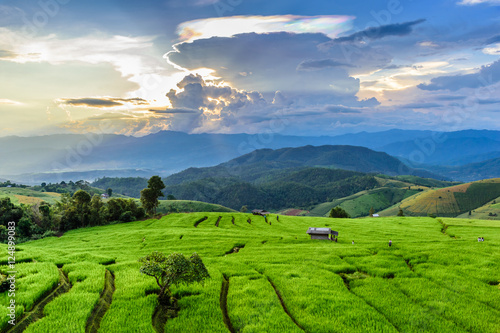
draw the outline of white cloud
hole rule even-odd
[[[203,19],[184,22],[178,26],[177,32],[181,40],[186,41],[193,41],[199,39],[205,39],[213,37],[230,37],[238,34],[247,33],[263,33],[280,32],[303,33],[322,33],[332,38],[338,37],[338,35],[351,29],[354,17],[350,16],[308,16],[286,15],[277,15],[273,16],[240,16],[213,18]]]
[[[475,5],[485,3],[485,4],[500,5],[500,0],[463,0],[457,4],[462,5]]]
[[[500,43],[497,43],[483,49],[483,53],[491,55],[499,55],[500,53]]]
[[[431,41],[423,41],[418,44],[418,45],[422,47],[428,47],[432,48],[440,46],[439,45]]]

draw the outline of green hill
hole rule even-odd
[[[380,215],[385,216],[396,215],[400,206],[406,215],[411,216],[425,216],[429,214],[452,217],[467,213],[484,205],[500,196],[500,178],[490,179],[443,188],[425,191],[417,194],[404,200],[399,204],[381,212]]]
[[[317,205],[316,207],[311,210],[309,215],[314,216],[328,216],[331,209],[339,206],[345,210],[352,217],[360,217],[369,215],[369,212],[372,207],[377,212],[385,209],[395,204],[408,197],[418,193],[418,189],[410,190],[406,188],[394,188],[383,187],[375,189],[359,192],[353,195]]]
[[[317,205],[311,209],[308,215],[313,216],[328,216],[331,209],[339,206],[343,209],[348,212],[351,217],[359,217],[368,216],[371,208],[378,212],[386,209],[413,195],[430,188],[428,186],[444,187],[455,183],[426,178],[422,178],[414,176],[401,176],[391,177],[384,175],[379,175],[375,178],[379,185],[374,189],[362,191],[349,196],[337,199]]]
[[[500,196],[484,205],[473,210],[469,213],[464,213],[456,217],[462,218],[469,219],[481,219],[496,220],[500,220]]]
[[[385,153],[373,151],[367,148],[354,146],[338,146],[327,145],[323,146],[307,146],[295,148],[284,148],[275,150],[267,149],[261,149],[213,167],[197,168],[190,168],[165,178],[165,185],[175,185],[207,178],[235,178],[242,181],[259,183],[260,178],[267,179],[274,176],[279,170],[312,167],[318,167],[347,170],[365,173],[381,173],[391,175],[397,175],[409,173],[424,177],[438,177],[426,171],[413,170],[403,165],[401,161]]]
[[[190,214],[171,214],[161,219],[80,229],[68,232],[61,237],[52,237],[19,245],[16,254],[16,310],[18,327],[26,333],[85,332],[91,327],[99,327],[98,331],[107,333],[138,332],[149,333],[160,332],[329,332],[333,329],[345,332],[458,332],[497,333],[500,329],[499,267],[500,255],[500,227],[496,221],[399,217],[372,219],[336,219],[309,217],[268,216],[266,221],[264,217],[238,213],[194,213]],[[162,313],[155,293],[160,290],[153,278],[140,273],[138,259],[154,251],[179,252],[188,255],[198,252],[212,277],[202,284],[172,286],[173,296],[178,299],[179,308],[173,311],[165,326],[159,319]],[[309,227],[330,227],[339,232],[338,243],[324,240],[311,240],[306,233]],[[0,327],[6,330],[9,299],[8,292],[0,292]],[[1,245],[0,263],[6,264],[8,260],[7,245]],[[6,275],[12,268],[1,266],[0,271]],[[485,238],[484,242],[476,241],[479,235]],[[388,247],[388,239],[392,239],[392,247]]]
[[[5,187],[0,187],[0,198],[9,197],[14,204],[34,204],[39,203],[44,201],[48,203],[53,204],[60,198],[60,194],[52,192],[43,192],[37,191],[27,188],[13,187],[9,188]]]

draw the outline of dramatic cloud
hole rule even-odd
[[[107,98],[85,98],[63,99],[58,99],[57,102],[63,104],[73,106],[80,106],[94,108],[105,108],[121,106],[128,104],[131,105],[146,105],[150,104],[145,100],[140,98],[131,98],[127,99],[119,98],[105,97]]]
[[[6,61],[20,64],[39,63],[45,63],[57,66],[76,62],[95,65],[102,64],[108,64],[121,74],[124,79],[136,84],[139,90],[130,97],[138,96],[149,100],[155,99],[166,100],[158,89],[167,87],[174,87],[176,82],[181,79],[156,53],[154,46],[155,36],[137,36],[107,35],[99,33],[67,39],[62,38],[56,34],[52,34],[34,37],[25,35],[16,30],[0,27],[0,61]]]
[[[320,71],[297,71],[297,67],[306,60],[311,62],[329,59],[330,63],[341,61],[335,59],[334,54],[319,50],[318,46],[331,40],[323,34],[296,34],[280,32],[282,33],[255,34],[255,33],[237,35],[231,38],[221,37],[214,37],[187,43],[183,43],[175,45],[175,51],[169,52],[166,56],[170,62],[181,68],[192,71],[201,68],[209,68],[215,71],[215,75],[239,88],[247,90],[256,90],[261,92],[290,91],[329,91],[334,94],[345,95],[355,95],[359,89],[359,81],[348,74],[345,67],[327,67]]]
[[[179,114],[189,116],[190,120],[189,126],[195,125],[209,131],[216,131],[229,126],[236,122],[236,116],[241,112],[250,109],[267,107],[267,103],[259,93],[255,92],[249,92],[235,89],[229,86],[211,81],[206,81],[199,75],[190,74],[177,84],[178,90],[172,89],[166,94],[171,103],[172,107],[163,111],[159,110],[153,110],[157,114],[169,114],[174,115]]]
[[[307,16],[285,15],[277,15],[275,16],[240,16],[213,18],[203,19],[185,22],[178,26],[177,31],[180,39],[184,41],[193,41],[199,39],[205,39],[213,37],[230,37],[238,34],[249,33],[265,33],[280,32],[303,33],[321,33],[333,38],[346,31],[351,30],[353,17],[351,16]]]
[[[463,88],[475,88],[484,87],[496,83],[500,81],[500,60],[497,61],[489,65],[481,67],[479,71],[475,73],[469,74],[450,76],[442,76],[433,78],[429,84],[419,84],[418,87],[423,90],[445,90],[456,91]]]
[[[351,42],[365,40],[371,40],[380,39],[389,36],[404,36],[410,34],[413,30],[413,26],[421,23],[427,21],[424,19],[420,19],[414,21],[394,24],[384,25],[377,27],[370,27],[366,29],[347,36],[336,38],[332,41],[338,43],[347,42]]]

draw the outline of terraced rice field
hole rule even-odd
[[[334,219],[314,217],[268,216],[266,221],[264,217],[238,213],[194,213],[190,214],[171,214],[161,219],[74,230],[58,238],[48,238],[19,245],[17,269],[21,274],[17,284],[17,328],[19,332],[313,332],[500,332],[500,223],[496,221],[402,217],[371,219]],[[157,287],[154,279],[140,274],[137,259],[155,250],[166,252],[199,253],[212,276],[206,283],[172,288],[180,309],[165,325],[157,321]],[[339,232],[339,242],[310,240],[306,232],[308,227],[329,227]],[[11,328],[3,314],[0,324],[3,333]],[[3,292],[1,311],[6,314],[7,295]],[[7,259],[5,254],[0,259],[4,265]],[[477,242],[479,236],[486,238],[484,242]],[[8,267],[2,266],[0,270],[5,273]]]

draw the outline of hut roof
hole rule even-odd
[[[336,231],[331,230],[331,228],[314,228],[310,227],[307,232],[307,234],[328,234],[338,235],[338,232]]]

